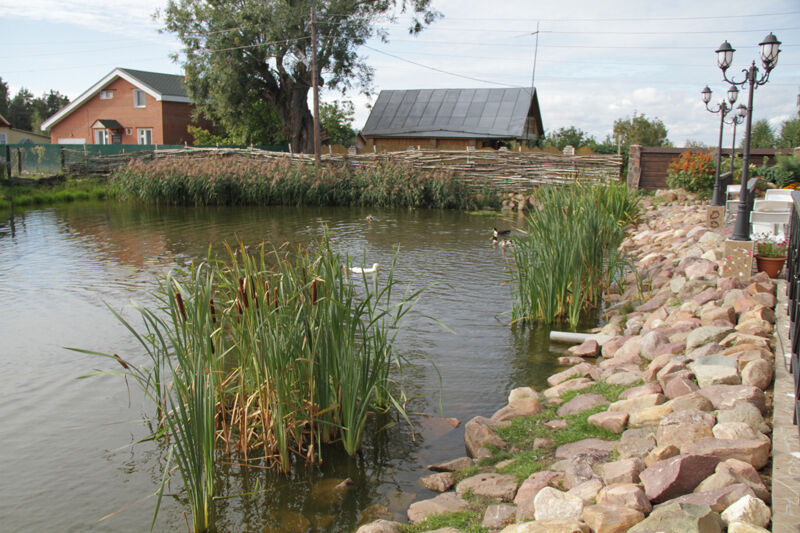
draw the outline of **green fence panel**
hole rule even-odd
[[[182,149],[185,145],[104,145],[90,144],[80,145],[68,144],[64,145],[52,144],[9,144],[11,145],[0,145],[0,164],[6,162],[6,146],[10,157],[9,166],[12,176],[17,177],[55,174],[86,163],[87,158],[157,150]],[[272,151],[288,152],[289,148],[285,145],[255,145],[251,148]],[[222,148],[250,148],[249,144],[248,145],[225,146]],[[213,148],[217,145],[198,145],[189,148]]]

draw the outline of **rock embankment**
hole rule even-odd
[[[746,279],[722,277],[724,235],[704,228],[704,206],[692,204],[645,206],[645,219],[620,246],[630,255],[637,273],[627,275],[622,291],[608,295],[607,323],[600,332],[610,337],[601,345],[592,340],[569,350],[570,356],[561,362],[574,365],[548,379],[549,388],[540,392],[527,387],[512,391],[507,406],[488,418],[477,416],[464,425],[468,457],[432,467],[441,472],[422,479],[425,486],[442,493],[433,499],[413,503],[407,513],[411,523],[422,523],[433,515],[469,510],[479,516],[484,529],[506,533],[559,532],[711,532],[752,533],[765,531],[771,520],[770,493],[760,474],[769,464],[771,445],[769,420],[774,363],[775,284],[762,273]],[[538,417],[553,414],[545,423],[550,433],[535,436],[532,429],[530,446],[510,445],[501,436],[503,428],[524,417]],[[507,473],[508,466],[533,449],[548,460],[525,479]],[[588,429],[608,438],[588,438],[576,430],[574,442],[563,442],[577,420],[584,420]],[[399,524],[383,521],[362,526],[360,532],[397,531]],[[624,391],[611,397],[604,390]],[[503,452],[503,461],[492,461]]]

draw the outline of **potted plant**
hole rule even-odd
[[[756,241],[756,247],[757,251],[756,256],[757,270],[760,272],[766,272],[770,278],[777,278],[782,269],[787,257],[787,242],[785,238],[779,238],[762,234]]]

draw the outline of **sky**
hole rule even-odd
[[[767,83],[755,90],[753,120],[767,119],[778,134],[783,121],[797,116],[800,87],[800,2],[796,0],[709,0],[705,2],[678,0],[667,2],[596,0],[433,0],[433,5],[444,16],[417,36],[409,36],[403,16],[384,26],[390,36],[388,44],[375,39],[359,50],[374,69],[373,97],[351,92],[344,96],[356,105],[355,128],[363,127],[378,90],[388,89],[514,87],[536,85],[545,132],[573,125],[601,141],[612,132],[614,120],[640,114],[664,121],[670,142],[681,147],[689,140],[715,146],[719,136],[719,116],[706,111],[699,93],[706,84],[713,90],[712,104],[721,100],[728,88],[717,65],[714,52],[725,39],[736,49],[729,74],[742,81],[742,72],[754,59],[760,67],[758,43],[771,31],[782,41],[780,58]],[[157,14],[167,0],[5,0],[0,26],[4,49],[0,53],[0,77],[9,85],[12,96],[23,86],[38,96],[53,89],[74,99],[116,67],[181,74],[180,43],[171,34],[158,32],[163,25]],[[323,90],[322,100],[342,99],[343,95]],[[731,127],[726,128],[723,146],[730,145]],[[746,91],[741,91],[739,103],[746,103]],[[169,57],[178,53],[178,63]]]

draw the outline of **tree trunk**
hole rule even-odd
[[[282,120],[287,129],[288,139],[293,153],[314,153],[313,118],[308,106],[308,93],[311,88],[307,85],[297,85],[293,83],[284,81],[284,94],[279,106]]]

